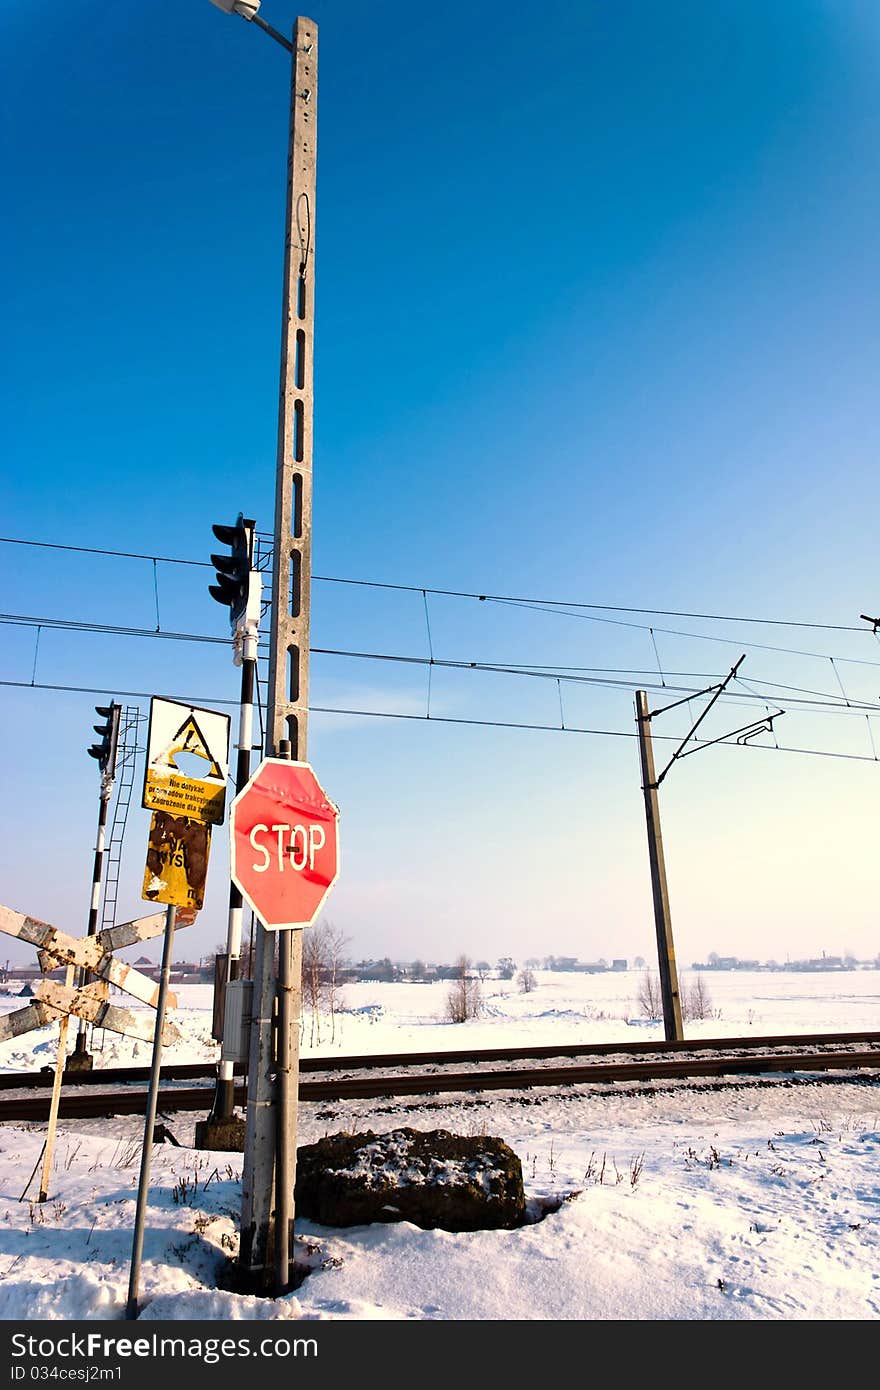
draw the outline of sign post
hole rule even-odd
[[[147,1109],[145,1121],[134,1233],[126,1311],[126,1320],[137,1319],[140,1268],[142,1255],[144,1226],[149,1187],[152,1146],[157,1108],[162,1049],[162,1038],[170,975],[176,913],[176,907],[172,904],[167,907],[162,965],[156,1014]]]
[[[138,1317],[139,1279],[161,1065],[164,1020],[168,996],[174,934],[178,914],[183,924],[190,924],[203,904],[211,824],[224,821],[231,716],[158,698],[152,698],[142,805],[153,811],[143,897],[167,905],[161,974],[158,994],[147,1110],[145,1120],[126,1314],[128,1320]],[[205,760],[209,766],[201,775],[189,773],[176,761],[185,753]]]
[[[66,1052],[67,1035],[71,1014],[63,1014],[60,1020],[56,1061],[43,1161],[43,1165],[38,1200],[41,1204],[47,1200],[51,1175],[55,1135],[60,1106],[60,1098]],[[74,967],[68,964],[65,975],[65,984],[68,989],[72,987],[74,976]]]
[[[299,966],[301,943],[299,931],[314,922],[339,874],[338,808],[326,795],[309,763],[266,757],[230,807],[230,865],[232,879],[260,921],[263,941],[278,931],[280,959],[297,962],[296,978],[283,971],[278,983],[278,1045],[274,1061],[278,1077],[277,1133],[273,1136],[276,1160],[274,1260],[276,1293],[288,1287],[295,1173],[296,1089],[298,1076]],[[266,1191],[258,1185],[265,1170],[263,1121],[265,1110],[261,1080],[270,1063],[266,1039],[271,1037],[270,991],[255,988],[248,1084],[245,1159],[242,1190],[240,1265],[244,1274],[264,1284],[267,1275],[264,1236],[255,1214],[265,1209]],[[295,953],[289,949],[295,941],[300,949]]]

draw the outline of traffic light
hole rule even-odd
[[[122,705],[114,702],[108,707],[95,707],[97,713],[106,723],[93,725],[95,732],[101,736],[101,741],[88,748],[88,754],[98,760],[102,776],[112,780],[115,773]]]
[[[231,628],[235,631],[242,622],[251,616],[249,611],[252,588],[252,577],[255,521],[244,518],[241,512],[234,526],[216,524],[212,527],[215,538],[232,549],[230,555],[211,555],[211,562],[217,571],[216,583],[209,586],[209,593],[219,602],[229,607]]]

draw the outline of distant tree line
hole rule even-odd
[[[721,956],[714,951],[709,953],[705,962],[693,962],[691,968],[695,970],[731,971],[825,971],[867,969],[880,969],[880,954],[871,959],[858,959],[849,950],[841,955],[827,955],[824,951],[820,957],[793,960],[787,959],[783,964],[774,960],[741,959],[735,956]]]
[[[524,960],[521,965],[511,956],[500,957],[494,964],[484,959],[474,961],[466,957],[468,973],[474,976],[483,984],[490,979],[520,982],[520,975],[524,970],[531,973],[531,987],[534,987],[534,971],[541,970],[561,972],[572,971],[591,973],[607,971],[624,971],[630,968],[629,960],[620,958],[583,961],[575,957],[550,955],[542,957],[531,957]],[[462,956],[450,963],[440,962],[426,963],[421,957],[408,962],[385,957],[378,959],[347,960],[341,966],[341,978],[353,982],[404,982],[429,983],[437,981],[452,981],[460,977]],[[646,963],[640,955],[633,960],[634,969],[643,969]]]

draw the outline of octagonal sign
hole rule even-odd
[[[266,757],[230,806],[231,878],[268,931],[301,928],[314,922],[339,874],[338,808],[324,793],[309,763]]]

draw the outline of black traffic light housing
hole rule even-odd
[[[234,526],[214,524],[212,528],[214,535],[221,543],[230,547],[230,555],[211,555],[210,559],[217,572],[215,584],[209,585],[209,592],[213,598],[230,609],[230,623],[233,629],[245,617],[250,589],[250,578],[253,562],[255,521],[247,519],[240,513]]]
[[[94,744],[87,750],[89,755],[98,760],[102,776],[112,779],[115,773],[119,736],[119,730],[122,706],[114,702],[108,707],[95,707],[96,712],[106,722],[93,725],[95,732],[101,736],[101,742]]]

